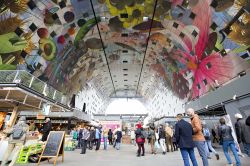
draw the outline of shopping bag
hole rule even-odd
[[[158,148],[159,150],[160,146],[158,142],[157,140],[154,145],[157,150]]]

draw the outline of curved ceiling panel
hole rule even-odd
[[[114,0],[2,0],[0,4],[0,70],[24,69],[63,92],[69,94],[76,93],[85,87],[86,83],[91,84],[102,94],[108,97],[121,96],[144,96],[149,99],[154,96],[153,91],[159,84],[163,85],[176,96],[182,100],[189,100],[194,99],[233,79],[241,72],[249,69],[250,21],[250,5],[248,0]]]

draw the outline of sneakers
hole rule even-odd
[[[219,160],[219,154],[215,154],[217,160]]]

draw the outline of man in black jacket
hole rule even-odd
[[[182,114],[178,114],[177,117],[177,121],[178,121],[175,126],[175,135],[176,141],[179,146],[184,163],[185,166],[188,165],[189,165],[189,156],[193,164],[193,166],[198,166],[195,156],[194,149],[195,146],[192,138],[193,132],[192,125],[181,118],[183,117]]]
[[[52,126],[51,122],[49,118],[46,118],[45,123],[43,127],[41,133],[42,131],[43,135],[41,141],[45,142],[46,140],[47,142],[47,138],[52,128]]]

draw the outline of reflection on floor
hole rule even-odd
[[[104,151],[102,146],[100,151],[90,150],[89,149],[85,155],[81,155],[79,149],[71,152],[65,152],[65,161],[63,164],[60,157],[58,160],[58,164],[56,165],[63,166],[79,166],[83,165],[90,166],[182,166],[183,162],[179,151],[174,152],[163,155],[159,149],[158,155],[153,155],[149,153],[150,149],[149,146],[146,146],[146,156],[142,157],[136,157],[136,146],[130,145],[122,145],[121,150],[117,151],[111,145],[108,150]],[[211,159],[209,161],[210,166],[225,166],[227,163],[224,154],[219,149],[220,159],[221,160],[217,160],[213,154]],[[241,158],[242,166],[250,166],[250,158],[246,157]],[[47,161],[41,162],[41,166],[52,166],[52,160],[49,164]],[[202,165],[201,159],[196,150],[196,158],[197,156],[199,166]],[[34,164],[28,164],[31,165],[36,165]]]

